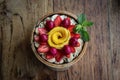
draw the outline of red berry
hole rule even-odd
[[[57,49],[52,47],[51,47],[49,51],[54,57],[57,53]]]
[[[72,38],[73,36],[74,38],[74,33],[73,32],[70,33]]]
[[[71,38],[69,44],[70,42],[70,45],[75,47],[77,45],[78,41],[79,40],[75,37],[73,37]]]
[[[75,48],[72,46],[70,46],[72,54],[73,53],[75,52]]]
[[[55,26],[59,26],[61,24],[62,20],[60,16],[57,16],[55,20],[54,21]]]
[[[68,28],[70,24],[70,19],[69,18],[65,18],[61,23],[61,27],[62,25],[63,27]]]
[[[72,32],[73,32],[73,27],[74,29],[75,25],[70,25],[68,28],[69,31]]]
[[[70,21],[70,18],[69,17],[65,18]]]
[[[49,51],[49,46],[47,45],[40,45],[37,50],[37,51],[41,53],[45,53]]]
[[[45,42],[40,42],[41,45],[47,45],[49,43]]]
[[[58,51],[55,58],[57,62],[60,62],[64,55],[63,54],[61,51]]]
[[[44,28],[38,28],[39,33],[40,35],[48,33],[46,32],[48,31]]]
[[[66,45],[63,47],[63,49],[65,54],[67,55],[71,53],[71,50],[70,46]]]
[[[80,38],[80,34],[74,34],[74,38],[75,36],[78,40]]]
[[[34,36],[34,40],[38,42],[39,42],[39,36]]]
[[[77,47],[81,46],[80,45],[79,41],[76,46]]]
[[[55,57],[51,54],[49,52],[48,54],[47,52],[46,57],[47,59],[51,59]]]
[[[45,34],[41,34],[43,35],[40,35],[40,41],[43,42],[47,42],[48,38],[49,37]]]
[[[53,21],[49,20],[47,22],[46,20],[46,25],[44,26],[48,29],[46,30],[50,30],[55,27],[55,25]]]
[[[69,54],[65,56],[68,58],[70,58],[70,54]]]

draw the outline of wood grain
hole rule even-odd
[[[118,25],[119,24],[118,20],[119,18],[117,9],[116,11],[117,15],[113,14],[112,13],[110,9],[111,9],[112,5],[113,7],[112,3],[115,1],[103,0],[84,0],[74,1],[70,0],[62,1],[63,0],[59,1],[54,0],[54,11],[61,10],[66,10],[72,12],[76,14],[83,13],[87,14],[88,19],[92,20],[94,22],[94,26],[90,29],[88,29],[88,30],[91,35],[91,40],[88,45],[89,45],[86,54],[81,60],[78,64],[75,65],[67,71],[62,72],[58,72],[57,75],[58,76],[57,79],[60,80],[65,80],[63,79],[72,80],[119,80],[119,75],[118,77],[120,71],[118,67],[120,67],[120,63],[118,59],[119,57],[120,59],[118,52],[119,54],[119,43],[117,45],[116,43],[119,38],[119,36],[117,37],[118,39],[114,38],[111,38],[113,33],[117,36],[117,34],[118,34],[120,29],[119,29],[114,25]],[[113,57],[115,60],[117,59],[116,63],[112,64],[111,65]],[[116,7],[112,9],[112,10],[119,6],[117,5],[115,5],[113,6],[117,6]],[[111,18],[114,15],[117,17]],[[114,24],[110,22],[113,21],[114,23]],[[115,52],[112,52],[116,50],[116,54]],[[117,28],[117,31],[116,33],[116,27]],[[114,45],[113,47],[113,43],[114,41]],[[117,19],[117,20],[114,19],[118,18]],[[115,29],[113,29],[114,27],[115,27]],[[112,67],[115,66],[117,67]],[[117,1],[116,3],[118,3]],[[113,49],[114,47],[115,49]],[[78,6],[75,6],[76,5]]]
[[[89,61],[91,61],[90,63],[92,64],[91,67],[93,78],[93,79],[98,80],[114,80],[112,79],[111,70],[111,59],[110,61],[111,57],[111,54],[109,54],[110,52],[110,48],[111,44],[110,46],[109,32],[108,17],[109,17],[108,14],[108,1],[106,0],[102,0],[98,1],[92,0],[91,1],[87,0],[86,3],[85,8],[85,12],[88,16],[88,19],[94,20],[92,21],[95,23],[93,27],[89,30],[92,38],[89,45],[88,54],[89,59],[90,57]],[[92,48],[91,46],[92,44]],[[89,74],[91,74],[90,72]],[[90,14],[91,13],[93,14]]]
[[[0,0],[0,80],[120,80],[120,48],[120,34],[119,36],[120,30],[119,26],[120,24],[120,1],[118,0]],[[30,38],[32,30],[34,25],[37,21],[40,18],[46,13],[59,11],[62,10],[68,11],[77,15],[80,13],[84,13],[87,15],[88,19],[94,22],[94,26],[88,29],[89,32],[91,36],[91,39],[88,45],[88,47],[86,53],[80,61],[69,69],[70,70],[59,72],[53,71],[48,68],[37,60],[37,59],[33,53],[30,46]]]
[[[120,80],[120,40],[119,42],[120,38],[120,35],[118,35],[120,32],[120,27],[119,29],[120,21],[120,1],[118,0],[110,0],[110,4],[109,13],[110,17],[109,15],[110,20],[109,21],[110,25],[109,23],[110,27],[110,33],[111,47],[111,53],[110,51],[111,55],[111,60],[112,72],[113,80]]]
[[[0,21],[1,23],[1,27],[0,29],[2,33],[2,55],[0,59],[2,59],[1,70],[2,74],[1,79],[6,80],[50,80],[48,79],[54,80],[56,74],[54,73],[56,72],[49,69],[37,60],[33,53],[31,49],[30,42],[31,31],[32,31],[34,25],[40,17],[47,13],[49,10],[52,11],[52,0],[48,2],[48,0],[16,0],[7,0],[2,2],[3,5],[2,16],[4,16],[3,20]],[[49,3],[49,7],[48,5]]]

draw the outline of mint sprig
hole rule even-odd
[[[77,19],[79,24],[82,24],[86,19],[85,13],[84,15],[83,13],[79,15]]]
[[[84,21],[82,24],[82,26],[89,27],[93,25],[93,22],[88,21]]]
[[[81,30],[80,33],[82,36],[81,36],[84,41],[89,41],[90,39],[88,32],[84,30]]]
[[[90,40],[89,33],[87,31],[87,27],[89,27],[93,25],[93,22],[89,21],[87,21],[85,14],[84,15],[83,13],[79,15],[77,19],[78,20],[78,24],[75,26],[74,31],[75,33],[79,33],[80,34],[82,39],[85,41],[89,41]]]

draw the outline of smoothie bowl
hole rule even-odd
[[[47,15],[46,15],[38,21],[38,22],[34,27],[33,32],[32,30],[31,43],[32,49],[35,55],[38,59],[40,61],[52,69],[59,71],[65,70],[67,69],[75,63],[84,55],[87,45],[88,42],[86,41],[89,41],[89,36],[87,32],[87,30],[85,26],[91,26],[93,23],[89,21],[87,21],[85,16],[86,15],[82,14],[79,16],[78,17],[68,12],[58,12],[54,13],[51,13]]]

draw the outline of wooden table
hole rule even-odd
[[[116,0],[0,0],[0,69],[0,80],[120,80],[120,5],[120,1]],[[88,47],[86,53],[82,59],[68,70],[66,71],[59,72],[55,71],[53,71],[48,68],[40,62],[37,59],[33,53],[33,52],[30,45],[30,40],[31,32],[35,23],[37,22],[37,20],[47,13],[59,11],[60,10],[68,11],[77,15],[81,13],[85,13],[87,15],[88,19],[94,22],[94,26],[93,27],[88,29],[89,32],[91,36],[91,39],[88,45]]]

